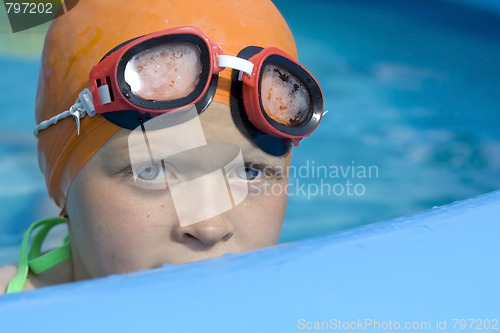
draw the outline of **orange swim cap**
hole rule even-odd
[[[250,2],[243,0],[192,1],[178,0],[166,0],[147,2],[140,0],[85,0],[78,3],[75,8],[53,21],[47,33],[42,58],[36,101],[36,120],[37,124],[69,109],[74,103],[82,89],[88,88],[89,72],[107,52],[119,44],[132,38],[153,32],[170,28],[189,25],[198,27],[223,48],[225,54],[237,55],[240,50],[251,45],[263,47],[276,46],[297,59],[295,44],[291,33],[284,19],[270,0],[255,0]],[[99,114],[92,118],[86,117],[81,120],[80,136],[77,135],[75,120],[71,116],[39,132],[38,147],[39,165],[44,174],[49,194],[59,207],[64,207],[71,182],[82,167],[119,128],[106,120]],[[229,105],[231,71],[227,69],[220,73],[218,87],[214,100]]]

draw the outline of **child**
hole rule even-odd
[[[298,62],[293,38],[285,21],[271,2],[266,0],[248,2],[231,0],[205,1],[168,0],[151,2],[107,0],[87,0],[79,2],[75,8],[53,21],[48,31],[43,52],[36,104],[36,113],[39,161],[50,195],[61,209],[61,217],[43,220],[32,227],[40,230],[33,240],[31,254],[27,252],[28,235],[24,240],[18,265],[9,265],[0,269],[0,290],[11,292],[157,267],[170,263],[182,263],[274,245],[278,240],[285,212],[287,176],[285,171],[290,159],[290,148],[318,126],[323,110],[321,90],[312,76]],[[69,238],[62,246],[41,256],[39,248],[48,229],[59,223],[68,223]]]

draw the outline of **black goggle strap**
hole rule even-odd
[[[241,70],[233,70],[232,75],[232,81],[230,103],[231,113],[233,120],[243,134],[253,141],[260,149],[269,154],[275,156],[281,156],[288,152],[291,146],[291,140],[278,138],[265,133],[256,128],[250,121],[247,116],[244,106],[242,93]],[[260,52],[264,48],[253,46],[249,46],[240,51],[237,57],[248,60],[254,55]]]

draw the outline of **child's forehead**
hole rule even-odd
[[[217,143],[228,143],[239,147],[245,160],[258,161],[266,164],[285,165],[290,160],[285,156],[272,156],[263,151],[244,135],[240,131],[233,121],[229,107],[221,103],[213,102],[211,106],[200,115],[197,120],[201,126],[169,127],[152,131],[146,131],[147,143],[145,138],[145,134],[140,128],[132,132],[122,128],[99,150],[98,154],[103,162],[112,160],[119,161],[127,161],[131,158],[148,159],[152,154],[156,154],[155,158],[167,158],[175,153],[192,149],[206,144]]]

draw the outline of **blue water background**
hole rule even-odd
[[[306,165],[308,161],[323,165],[350,166],[378,166],[378,177],[347,179],[365,185],[366,193],[362,196],[318,196],[310,200],[303,196],[291,196],[282,239],[289,240],[325,233],[419,211],[497,189],[500,183],[500,3],[482,1],[477,8],[463,5],[472,1],[451,2],[431,1],[390,1],[337,0],[333,1],[276,1],[278,6],[290,23],[300,49],[300,59],[320,81],[325,95],[326,108],[330,111],[325,117],[319,129],[294,152],[293,165]],[[312,177],[300,181],[312,184],[321,184],[321,179]],[[344,183],[346,179],[331,179],[329,183]]]
[[[319,79],[325,96],[325,107],[328,111],[317,131],[309,138],[305,139],[293,153],[292,164],[296,169],[310,170],[304,177],[292,177],[291,183],[301,185],[305,191],[291,191],[281,242],[306,238],[419,211],[500,188],[500,5],[493,1],[476,1],[482,7],[470,7],[471,0],[430,1],[356,0],[314,1],[276,0],[276,4],[290,24],[298,45],[300,61]],[[22,58],[0,55],[2,78],[0,82],[0,198],[0,263],[15,260],[17,246],[26,227],[36,219],[59,213],[46,195],[44,181],[36,161],[36,140],[32,137],[34,100],[39,64],[38,57]],[[378,172],[370,177],[359,174],[335,177],[331,174],[320,176],[312,175],[312,165],[338,169],[375,167]],[[312,195],[311,191],[325,183],[339,191],[348,182],[365,190],[363,195],[334,194]]]

